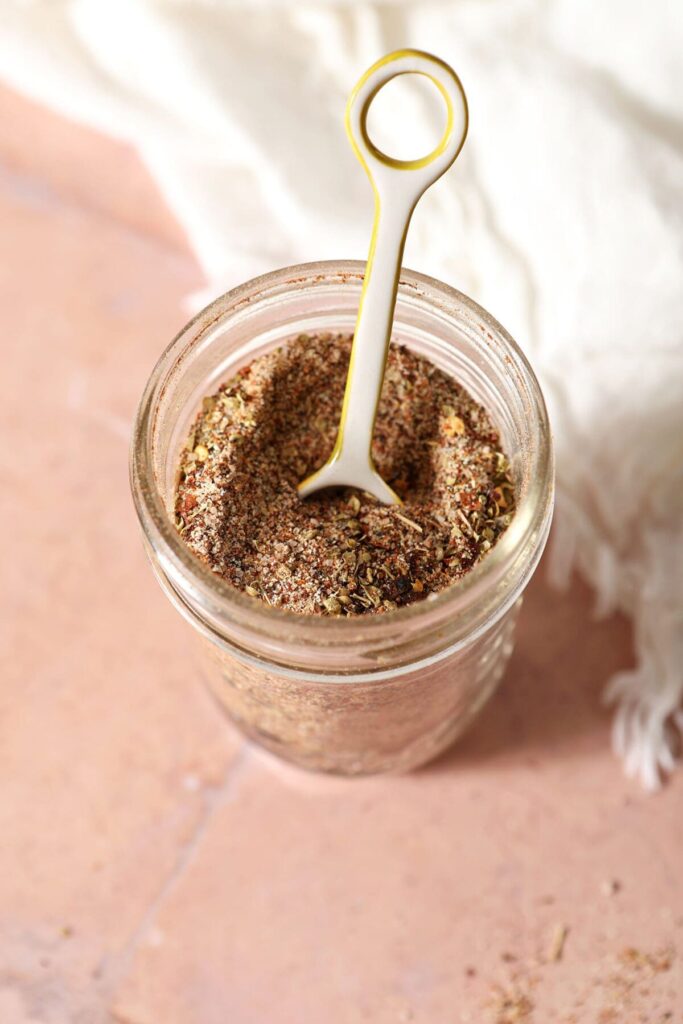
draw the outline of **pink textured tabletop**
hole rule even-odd
[[[127,446],[137,398],[157,355],[184,320],[181,298],[204,283],[186,242],[134,154],[6,92],[0,94],[1,277],[4,369],[0,376],[3,474],[1,799],[0,814],[0,1024],[357,1024],[460,1024],[584,1024],[660,1024],[683,1021],[683,778],[651,797],[625,778],[609,747],[609,715],[600,703],[605,678],[631,660],[629,628],[623,620],[592,621],[590,593],[578,583],[565,595],[549,590],[542,567],[528,592],[517,649],[501,688],[463,741],[437,763],[411,776],[350,781],[311,776],[282,765],[242,741],[207,695],[196,677],[190,636],[151,578],[127,489]]]

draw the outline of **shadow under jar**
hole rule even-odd
[[[509,527],[481,562],[454,586],[419,602],[382,614],[343,618],[304,616],[269,606],[231,587],[188,551],[173,523],[179,453],[203,398],[256,357],[304,332],[353,331],[363,279],[364,263],[347,261],[309,264],[282,269],[239,286],[196,315],[164,352],[149,379],[138,411],[131,452],[131,486],[149,557],[160,584],[179,612],[195,629],[208,685],[231,718],[247,736],[278,755],[308,769],[348,774],[409,770],[435,757],[463,731],[498,684],[511,652],[522,593],[536,567],[549,533],[553,496],[553,457],[547,413],[537,379],[517,345],[492,317],[466,296],[435,280],[405,270],[401,273],[392,338],[430,360],[465,386],[488,411],[501,434],[517,491],[517,509]]]

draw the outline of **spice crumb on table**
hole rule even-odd
[[[373,457],[378,471],[405,502],[400,506],[385,506],[367,494],[350,489],[322,492],[302,501],[296,484],[323,464],[333,446],[339,421],[352,339],[349,334],[298,335],[286,344],[253,360],[204,401],[181,455],[176,504],[176,526],[189,547],[217,575],[254,598],[297,613],[336,616],[383,612],[426,598],[458,581],[492,548],[514,514],[515,493],[506,456],[487,412],[461,385],[424,357],[402,346],[391,344],[373,442]]]

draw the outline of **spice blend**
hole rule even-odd
[[[385,506],[368,494],[349,489],[319,492],[302,501],[296,485],[324,463],[335,441],[353,338],[347,334],[304,334],[251,362],[204,401],[180,458],[175,524],[187,545],[211,570],[238,589],[273,606],[304,614],[339,616],[383,612],[420,600],[457,582],[484,556],[511,522],[516,497],[499,436],[486,411],[455,380],[409,349],[391,344],[373,442],[373,456],[377,470],[405,502],[400,506]]]

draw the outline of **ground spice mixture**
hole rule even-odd
[[[368,494],[348,489],[318,493],[302,501],[296,485],[325,462],[336,438],[352,340],[350,335],[323,333],[296,337],[282,347],[256,359],[221,386],[216,394],[205,399],[181,456],[176,503],[177,528],[190,549],[218,575],[253,597],[300,614],[349,615],[383,612],[419,600],[460,580],[493,545],[511,521],[516,497],[498,433],[485,410],[458,383],[427,360],[404,347],[391,345],[373,443],[373,454],[377,470],[405,502],[400,506],[384,506]]]

